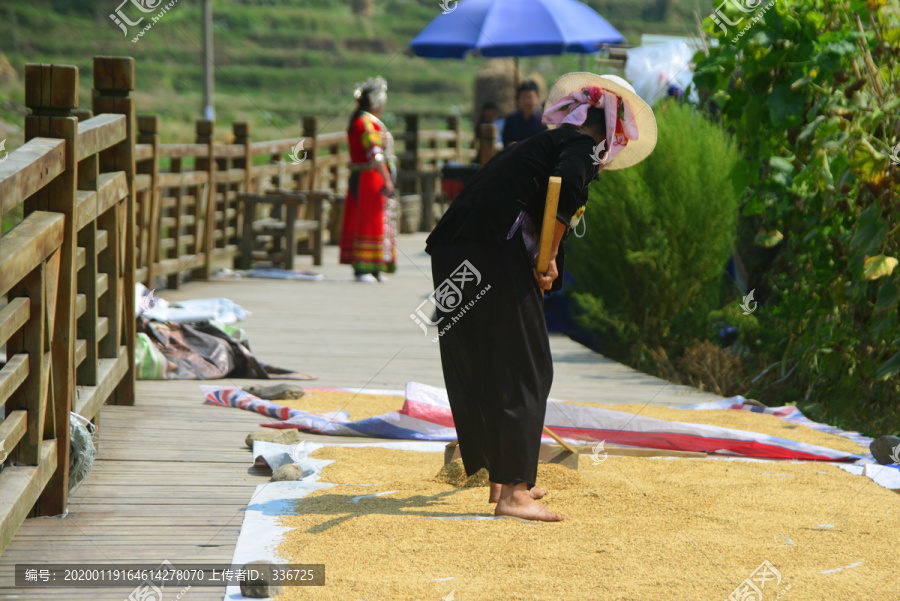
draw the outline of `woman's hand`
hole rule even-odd
[[[549,260],[547,272],[543,274],[539,273],[535,267],[533,270],[535,279],[542,290],[549,291],[552,287],[554,281],[558,276],[558,274],[555,257]]]
[[[389,178],[385,180],[385,184],[383,189],[385,197],[391,197],[394,191],[394,186],[391,180]]]

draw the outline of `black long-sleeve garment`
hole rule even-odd
[[[426,252],[430,253],[434,246],[461,240],[507,243],[506,237],[520,211],[525,209],[539,234],[542,228],[545,200],[550,176],[558,176],[562,179],[557,218],[567,226],[577,211],[587,203],[589,183],[597,176],[598,168],[592,157],[595,142],[591,137],[566,127],[546,131],[504,150],[489,161],[455,199],[426,241]],[[557,260],[558,272],[562,274],[564,266],[564,253],[561,245]],[[554,282],[554,290],[561,288],[562,276]]]

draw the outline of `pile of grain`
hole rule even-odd
[[[829,464],[816,463],[611,457],[596,466],[587,455],[581,458],[578,487],[550,491],[544,500],[551,509],[571,516],[571,521],[554,524],[528,524],[513,520],[472,520],[464,518],[492,516],[494,506],[487,503],[487,489],[458,488],[432,479],[442,463],[442,454],[379,449],[334,447],[319,450],[313,455],[336,460],[322,472],[322,480],[344,482],[349,469],[380,485],[365,487],[343,485],[313,492],[279,521],[289,529],[276,552],[288,563],[326,563],[327,583],[325,587],[287,587],[277,601],[369,599],[441,599],[455,589],[455,601],[611,598],[633,601],[664,601],[676,596],[693,599],[725,599],[767,559],[780,572],[780,581],[768,581],[762,599],[774,599],[790,584],[784,598],[796,601],[828,599],[893,599],[897,594],[898,570],[892,550],[900,536],[900,496]],[[356,496],[389,492],[350,503]]]
[[[351,420],[359,420],[400,410],[404,403],[404,396],[368,394],[361,394],[339,391],[319,391],[307,389],[306,393],[301,399],[287,400],[278,400],[277,404],[288,407],[316,413],[325,413],[339,411],[348,411]]]
[[[489,485],[489,476],[486,469],[482,468],[472,475],[467,476],[461,459],[456,459],[444,465],[435,477],[435,481],[449,484],[457,488],[468,487],[485,487]]]
[[[539,463],[536,485],[542,488],[547,488],[553,490],[561,490],[575,488],[583,485],[583,481],[575,471],[565,466],[549,463]],[[466,477],[465,470],[461,459],[456,459],[442,467],[434,479],[437,482],[449,484],[457,488],[480,487],[487,487],[489,483],[489,476],[487,470],[483,468],[471,476]]]

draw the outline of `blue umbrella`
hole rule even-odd
[[[409,46],[416,55],[428,58],[463,58],[466,54],[474,52],[486,57],[519,57],[573,53],[594,53],[601,44],[623,43],[626,39],[594,10],[577,0],[463,0],[457,4],[452,1],[444,0],[445,12],[435,19],[413,39]]]

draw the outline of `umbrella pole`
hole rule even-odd
[[[516,90],[517,91],[520,83],[519,76],[519,72],[518,57],[513,57],[514,65],[514,94]],[[518,100],[516,98],[516,103]]]

